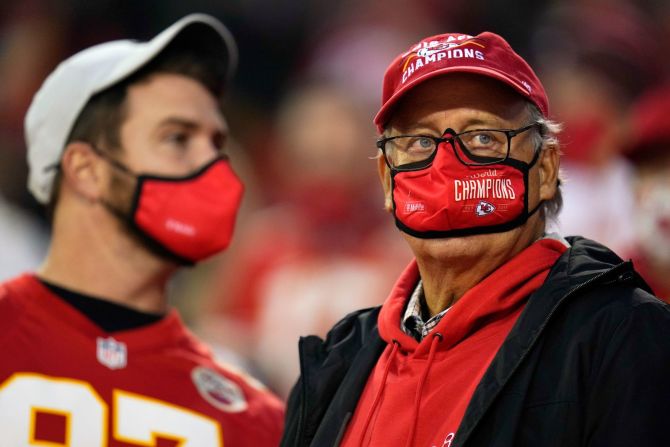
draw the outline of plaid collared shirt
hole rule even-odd
[[[421,302],[424,298],[424,292],[422,284],[422,280],[419,280],[410,298],[405,312],[402,321],[401,327],[403,332],[420,341],[429,334],[431,330],[435,327],[450,308],[446,309],[430,318],[426,321],[424,321]]]

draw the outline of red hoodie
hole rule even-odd
[[[407,301],[419,278],[418,268],[415,261],[404,271],[381,310],[378,323],[380,335],[388,344],[370,375],[343,440],[340,446],[389,446],[450,447],[473,392],[523,309],[529,295],[543,283],[551,267],[567,248],[555,239],[541,239],[515,256],[463,295],[426,338],[419,342],[403,332],[400,325]]]

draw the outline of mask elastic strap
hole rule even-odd
[[[136,178],[139,177],[122,163],[112,157],[106,152],[102,150],[92,143],[89,143],[94,152],[114,168],[123,173]],[[100,202],[106,210],[123,222],[132,226],[132,213],[128,214],[115,206],[103,197]]]
[[[120,209],[116,207],[110,202],[103,198],[100,201],[100,202],[106,210],[119,219],[124,222],[130,222],[131,220],[127,214],[126,214]]]
[[[540,145],[535,151],[534,157],[528,165],[528,169],[530,169],[538,162],[540,154],[542,151],[542,149]]]
[[[132,171],[127,167],[116,159],[112,158],[109,154],[102,150],[92,143],[88,143],[89,145],[95,153],[106,161],[111,165],[116,168],[122,172],[132,176],[137,177],[138,175]],[[60,169],[61,165],[60,161],[49,165],[44,168],[44,172],[47,172]]]
[[[528,219],[532,216],[539,210],[540,210],[543,205],[545,202],[545,200],[541,200],[533,209],[533,210],[528,213],[528,215],[527,219]]]
[[[536,164],[539,159],[540,154],[542,150],[541,144],[536,150],[533,158],[529,164],[528,169],[532,168]],[[542,206],[545,202],[545,200],[541,200],[536,206],[533,210],[528,213],[528,218],[535,214]],[[556,186],[558,189],[561,185],[561,179],[557,177]]]
[[[103,159],[108,162],[111,166],[124,173],[133,177],[138,177],[138,174],[137,174],[131,170],[126,166],[119,161],[112,157],[106,152],[98,148],[96,145],[89,143],[94,152]]]

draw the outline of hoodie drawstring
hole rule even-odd
[[[418,383],[415,399],[411,425],[409,435],[407,439],[406,447],[411,447],[413,443],[417,425],[422,394],[423,388],[434,359],[438,344],[443,338],[442,334],[436,332],[433,336],[426,365]]]
[[[385,387],[388,374],[393,360],[398,350],[400,345],[398,341],[393,340],[393,346],[391,351],[385,368],[383,373],[382,380],[381,384],[374,399],[370,410],[367,416],[362,432],[364,437],[367,433],[367,430],[370,424],[375,411],[383,393]]]

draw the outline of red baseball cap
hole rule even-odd
[[[441,34],[425,38],[397,57],[389,66],[384,75],[381,107],[373,120],[380,134],[388,120],[394,107],[401,97],[414,87],[434,77],[455,72],[464,72],[478,74],[499,80],[508,85],[536,105],[544,116],[548,116],[548,100],[544,88],[539,79],[525,60],[515,52],[501,36],[490,32],[485,32],[476,36],[454,33]]]

